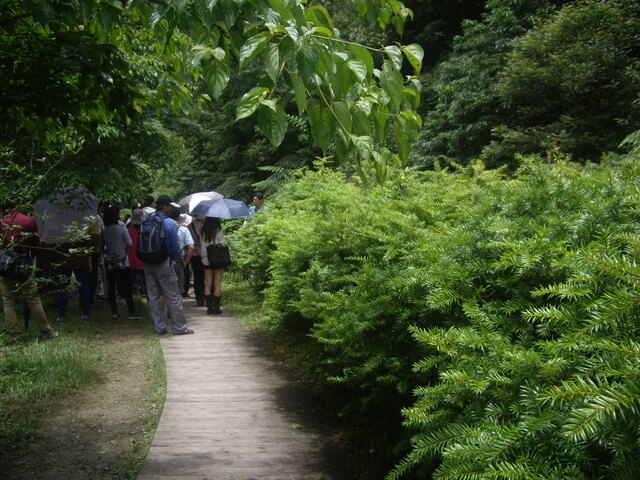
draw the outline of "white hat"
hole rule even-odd
[[[191,223],[193,219],[190,215],[186,214],[180,214],[178,220],[178,222],[180,225],[187,226]]]

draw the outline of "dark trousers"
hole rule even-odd
[[[101,259],[101,255],[98,253],[94,253],[92,256],[92,269],[89,273],[88,281],[89,285],[89,293],[92,303],[95,298],[98,283],[99,267],[99,263]]]
[[[191,269],[193,273],[193,283],[194,293],[196,298],[196,302],[200,303],[204,302],[204,268],[202,264],[200,256],[192,256],[190,261]]]
[[[190,263],[188,263],[184,268],[184,284],[183,293],[186,295],[191,287],[191,272]]]
[[[62,318],[66,317],[67,308],[69,296],[68,289],[71,275],[73,274],[78,284],[78,291],[81,309],[83,315],[90,316],[91,302],[89,286],[89,274],[88,270],[84,270],[60,268],[57,273],[61,276],[61,290],[58,296],[58,317]]]
[[[128,309],[128,313],[134,313],[135,311],[130,280],[130,276],[129,267],[126,268],[107,271],[108,293],[108,298],[112,313],[117,313],[118,311],[116,300],[116,284],[119,292],[123,295]]]

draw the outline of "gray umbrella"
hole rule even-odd
[[[35,217],[38,227],[41,242],[52,244],[72,240],[69,235],[69,228],[89,226],[92,222],[85,218],[97,215],[98,200],[95,196],[83,187],[79,187],[58,193],[48,200],[39,200],[34,206]]]
[[[190,212],[192,216],[197,216],[214,217],[226,219],[241,218],[246,217],[250,214],[248,208],[244,202],[237,200],[222,198],[224,199],[210,200],[205,200],[201,202]]]
[[[186,196],[179,201],[181,213],[189,213],[195,208],[197,204],[204,200],[214,200],[223,198],[223,195],[217,192],[213,191],[207,192],[197,192]]]

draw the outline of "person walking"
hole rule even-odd
[[[223,233],[220,218],[206,217],[201,229],[201,257],[204,270],[204,278],[205,284],[204,288],[207,305],[207,314],[221,314],[222,310],[220,308],[222,292],[221,288],[223,276],[225,269],[214,265],[212,260],[209,256],[209,249],[206,247],[226,248],[226,240]]]
[[[0,290],[3,300],[3,310],[6,329],[15,341],[19,341],[22,335],[17,321],[16,305],[20,299],[24,299],[29,307],[31,318],[33,318],[40,332],[41,338],[46,339],[51,339],[59,336],[58,332],[52,329],[48,323],[38,292],[34,275],[30,274],[25,281],[15,280],[10,278],[0,277]],[[39,246],[37,224],[33,218],[18,211],[14,205],[8,205],[8,210],[0,221],[0,229],[2,236],[2,246],[23,253],[33,256],[35,249]]]
[[[103,244],[108,286],[108,297],[113,319],[121,318],[118,310],[116,298],[116,288],[124,297],[128,311],[128,319],[135,320],[142,318],[140,314],[136,312],[130,280],[130,264],[127,251],[133,243],[124,223],[119,219],[120,209],[116,206],[109,206],[104,213]]]
[[[181,300],[181,292],[178,286],[178,280],[174,266],[179,254],[178,247],[178,224],[170,218],[173,208],[179,209],[179,204],[174,203],[169,195],[160,195],[156,200],[156,212],[143,222],[138,241],[138,256],[144,263],[144,269],[147,288],[147,292],[154,328],[158,335],[163,335],[167,333],[166,325],[160,296],[164,296],[172,323],[172,333],[176,335],[193,334],[193,330],[188,328]],[[146,249],[155,247],[155,239],[162,241],[162,257],[166,252],[166,257],[158,263],[152,263],[148,260],[154,257],[157,261],[157,251],[150,251]],[[153,234],[151,226],[161,223],[163,236]]]

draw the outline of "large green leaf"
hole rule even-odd
[[[385,183],[388,173],[387,159],[385,157],[382,153],[375,151],[373,153],[373,161],[376,174],[376,179],[379,185],[381,185]]]
[[[293,19],[292,11],[285,5],[286,2],[282,0],[269,0],[269,3],[274,10],[285,20]]]
[[[365,48],[359,45],[350,44],[349,49],[353,56],[366,67],[367,77],[370,77],[373,73],[374,67],[374,63],[373,58],[370,52]]]
[[[399,109],[402,100],[403,86],[403,78],[399,71],[395,69],[393,64],[388,59],[384,62],[380,77],[380,82],[383,89],[390,97],[394,109]]]
[[[334,117],[330,109],[316,100],[313,100],[308,103],[307,111],[309,119],[311,133],[317,145],[325,152],[331,144],[335,136],[336,127]]]
[[[262,134],[266,136],[274,147],[278,147],[284,138],[287,130],[287,117],[281,106],[277,106],[275,110],[266,106],[261,106],[258,110],[258,129]]]
[[[383,144],[386,134],[387,122],[387,118],[389,113],[386,107],[379,105],[374,105],[372,109],[372,116],[376,130],[376,137],[378,142]]]
[[[274,84],[276,83],[279,75],[280,67],[280,63],[279,50],[278,45],[272,43],[266,46],[264,58],[265,69],[270,78],[273,80]]]
[[[411,44],[406,46],[402,46],[401,49],[405,56],[412,66],[416,74],[419,74],[422,68],[422,63],[424,55],[423,48],[419,45],[415,44]]]
[[[203,69],[204,79],[212,96],[217,99],[219,98],[229,82],[230,74],[229,68],[226,63],[218,61],[213,61]]]
[[[337,121],[337,125],[341,128],[344,133],[351,133],[351,125],[352,121],[349,106],[346,102],[341,101],[337,101],[332,103],[332,109]]]
[[[355,109],[352,113],[353,122],[355,134],[356,133],[359,135],[371,135],[372,131],[372,127],[370,119],[365,112],[360,109]]]
[[[236,120],[248,117],[254,113],[260,105],[262,100],[268,95],[269,91],[266,87],[254,87],[242,97],[236,109]]]
[[[306,109],[306,98],[307,98],[305,86],[303,81],[297,73],[293,72],[288,72],[294,92],[299,114],[301,115]]]
[[[402,68],[402,51],[400,47],[394,46],[385,46],[384,50],[388,57],[393,63],[396,70],[400,71]]]
[[[333,22],[327,10],[324,6],[319,5],[315,5],[307,8],[304,13],[307,20],[315,26],[321,26],[325,27],[329,29],[333,29]]]
[[[367,67],[364,62],[358,59],[352,59],[347,62],[348,66],[355,75],[360,82],[364,82],[366,80],[368,73]]]
[[[271,40],[272,36],[270,32],[265,31],[253,36],[247,40],[240,50],[239,60],[241,69],[261,51],[267,44]]]
[[[374,149],[373,139],[369,136],[363,136],[351,135],[351,140],[357,151],[360,158],[363,159],[369,159],[371,156]]]

